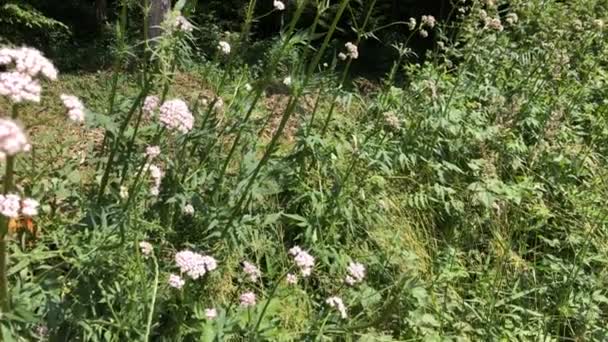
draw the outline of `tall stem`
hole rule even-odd
[[[309,65],[306,75],[302,84],[295,94],[292,97],[285,111],[277,129],[266,149],[264,154],[253,171],[240,197],[233,208],[235,212],[239,210],[259,173],[263,167],[268,161],[290,117],[294,110],[298,98],[302,93],[326,49],[331,39],[340,19],[350,0],[342,0],[342,1],[329,30],[326,35],[321,47]],[[229,223],[225,229],[229,229],[231,223],[234,218],[233,214]]]
[[[153,315],[156,301],[158,286],[159,272],[159,268],[157,260],[153,254],[152,258],[155,268],[155,275],[153,292],[149,310],[145,336],[143,341],[149,341],[149,335],[150,335],[153,318]]]
[[[8,286],[7,271],[8,257],[7,239],[9,220],[6,216],[0,216],[0,312],[7,312],[10,307],[10,301],[8,295]],[[7,156],[3,186],[3,194],[7,194],[13,187],[14,161],[14,156]],[[14,104],[12,108],[12,118],[16,119],[18,115],[18,105]]]

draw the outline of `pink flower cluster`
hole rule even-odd
[[[168,281],[169,285],[170,286],[177,289],[181,289],[185,284],[185,280],[180,276],[175,274],[170,274]]]
[[[261,277],[261,271],[253,264],[249,262],[245,261],[243,264],[243,270],[249,277],[250,281],[255,282]]]
[[[160,100],[157,96],[151,95],[152,96],[147,96],[144,101],[142,108],[142,110],[147,117],[152,117],[153,114],[155,110],[157,110],[160,104]]]
[[[342,318],[345,319],[347,318],[347,313],[346,308],[341,298],[336,296],[332,296],[332,297],[327,298],[326,302],[329,306],[338,310]]]
[[[292,285],[296,284],[298,279],[297,276],[297,275],[290,273],[286,275],[286,282],[291,285]]]
[[[315,259],[309,254],[298,246],[295,246],[289,250],[289,254],[293,256],[296,264],[300,269],[302,276],[306,277],[310,275],[314,266]]]
[[[0,95],[7,96],[15,103],[19,103],[25,101],[40,102],[41,86],[35,78],[40,75],[52,80],[57,79],[57,71],[51,62],[42,55],[38,50],[26,47],[16,48],[17,49],[5,48],[0,49],[0,65],[13,66],[15,70],[0,73]]]
[[[69,119],[75,122],[83,122],[85,118],[84,107],[82,103],[77,97],[72,95],[63,94],[59,96],[68,110],[68,115]]]
[[[9,97],[13,102],[18,103],[25,101],[40,102],[41,91],[41,87],[39,83],[29,75],[14,71],[12,72],[6,72],[0,73],[0,95]]]
[[[147,146],[145,152],[145,156],[150,160],[152,160],[160,155],[160,147],[158,146]]]
[[[208,272],[215,270],[217,267],[217,262],[213,257],[199,254],[188,250],[177,252],[175,256],[175,261],[181,272],[187,274],[191,278],[195,280],[203,276]]]
[[[56,81],[58,72],[54,65],[36,49],[26,47],[16,48],[17,49],[4,48],[0,49],[0,65],[5,65],[14,64],[16,71],[30,76],[31,77],[36,77],[41,74],[48,79]]]
[[[247,307],[254,306],[256,303],[256,297],[255,293],[251,292],[246,292],[240,295],[240,305],[243,307]]]
[[[162,125],[170,129],[177,130],[183,133],[188,133],[192,129],[194,121],[194,117],[183,100],[175,99],[163,103],[159,111],[159,119]]]
[[[30,151],[31,147],[25,134],[21,127],[13,121],[8,119],[0,119],[0,160],[5,159],[6,155],[11,156],[21,152],[25,152]]]
[[[35,216],[39,213],[38,212],[39,203],[35,200],[30,198],[26,198],[22,200],[18,195],[12,194],[7,194],[5,195],[0,195],[0,214],[10,218],[17,218],[21,212],[22,215],[30,217]]]
[[[345,279],[345,282],[349,285],[353,285],[362,281],[365,277],[365,271],[366,273],[365,267],[363,264],[356,262],[350,262],[348,268],[347,267],[348,274]]]

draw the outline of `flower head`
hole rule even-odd
[[[193,30],[193,26],[184,16],[180,15],[175,19],[175,21],[174,25],[177,30],[185,32],[192,32]]]
[[[411,31],[415,29],[417,24],[416,19],[412,17],[410,17],[408,21],[408,29]]]
[[[127,186],[120,186],[119,195],[121,199],[127,199],[129,197],[129,193],[128,188]]]
[[[151,192],[153,196],[158,196],[158,195],[160,191],[160,186],[162,181],[163,173],[159,166],[153,165],[148,165],[148,170],[152,179],[152,181]]]
[[[422,29],[419,31],[419,35],[423,38],[427,38],[429,34],[427,30],[423,29]]]
[[[345,282],[350,285],[353,285],[360,282],[365,278],[365,274],[366,270],[364,265],[360,263],[356,262],[350,262],[348,267],[347,270],[348,274],[345,279]]]
[[[421,18],[421,25],[428,27],[429,29],[433,29],[436,24],[436,19],[431,15],[423,15]]]
[[[68,115],[69,119],[75,122],[83,122],[85,118],[84,110],[84,106],[80,100],[76,96],[64,94],[63,93],[60,97],[64,104],[64,105],[68,110]]]
[[[2,195],[0,193],[0,214],[10,218],[16,218],[19,216],[19,212],[21,208],[21,205],[19,196],[14,194],[10,194]]]
[[[344,61],[345,60],[349,57],[345,54],[346,53],[340,52],[338,55],[338,57],[339,59]]]
[[[139,244],[140,250],[143,255],[147,257],[147,256],[151,255],[153,251],[153,247],[150,243],[145,241],[141,241]]]
[[[24,216],[31,217],[38,215],[38,212],[39,202],[33,199],[30,198],[26,198],[21,201],[21,212]]]
[[[162,125],[170,129],[179,131],[184,134],[189,132],[193,128],[194,119],[185,102],[179,99],[175,99],[166,102],[160,107],[159,114],[159,119]]]
[[[274,0],[273,5],[276,10],[281,11],[285,10],[285,5],[282,1],[276,0]]]
[[[188,203],[182,208],[182,212],[187,215],[193,215],[195,212],[195,210],[192,204]]]
[[[256,303],[256,297],[255,293],[251,292],[246,292],[240,295],[240,303],[242,307],[247,307],[254,306]]]
[[[0,119],[0,160],[4,158],[7,155],[11,156],[21,152],[25,152],[29,151],[31,147],[21,127],[11,120],[7,119]]]
[[[161,151],[159,146],[147,146],[145,152],[146,157],[150,160],[151,160],[159,156]]]
[[[178,275],[174,274],[170,274],[168,281],[169,285],[170,286],[177,289],[181,289],[185,284],[185,280],[184,280]]]
[[[158,108],[160,104],[160,100],[157,96],[153,95],[150,95],[145,98],[142,108],[142,111],[149,117],[151,117],[154,111]]]
[[[503,31],[504,28],[499,18],[492,18],[488,17],[485,21],[485,26],[488,28],[495,30],[499,32]]]
[[[29,74],[13,71],[11,72],[4,72],[0,73],[0,95],[7,96],[15,103],[19,103],[25,101],[40,102],[41,91],[41,87],[37,80],[33,79]]]
[[[311,274],[315,259],[308,253],[297,246],[295,246],[289,250],[289,254],[290,254],[294,257],[294,261],[299,268],[303,277],[307,277]]]
[[[195,280],[203,276],[208,272],[213,270],[217,268],[217,264],[216,260],[212,257],[199,254],[188,250],[184,250],[176,253],[175,258],[176,263],[182,273],[186,273],[190,277]]]
[[[216,318],[217,316],[217,310],[214,308],[208,308],[210,309],[205,309],[205,316],[208,320],[212,320]]]
[[[218,44],[218,48],[222,53],[226,55],[230,54],[231,50],[231,47],[229,43],[225,41],[220,41]]]
[[[384,118],[385,125],[389,128],[395,130],[399,130],[400,126],[401,125],[400,120],[397,116],[393,111],[388,111],[383,114]]]
[[[56,80],[58,72],[50,60],[43,56],[41,52],[36,49],[25,47],[13,49],[7,48],[0,49],[0,65],[4,65],[13,64],[16,71],[20,73],[25,74],[31,77],[35,77],[41,75],[51,80]]]
[[[352,59],[357,59],[359,55],[357,46],[354,44],[350,42],[345,43],[345,47],[347,51],[347,56],[351,58]]]
[[[341,298],[336,296],[326,298],[326,302],[329,306],[338,310],[342,318],[346,320],[347,316],[346,308]]]
[[[518,21],[518,17],[516,13],[511,13],[513,12],[506,14],[505,19],[506,23],[510,25],[513,25],[517,23]]]
[[[283,79],[283,84],[287,86],[290,86],[292,83],[292,78],[289,76],[288,76]]]
[[[249,277],[250,281],[255,282],[257,281],[260,276],[261,278],[261,271],[253,264],[249,262],[245,261],[243,264],[243,272],[247,274]]]
[[[286,275],[286,282],[291,285],[292,285],[296,284],[298,279],[297,276],[297,275],[290,273]]]

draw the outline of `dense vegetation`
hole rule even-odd
[[[110,0],[103,22],[96,21],[95,3],[63,1],[70,11],[52,10],[41,1],[9,2],[0,6],[0,114],[0,152],[3,184],[0,199],[0,340],[5,341],[599,341],[608,340],[608,210],[607,206],[608,130],[606,17],[608,0],[500,0],[437,2],[438,8],[402,8],[393,1],[236,1],[200,3],[179,0],[165,17],[158,37],[150,37],[148,1]],[[79,18],[92,18],[88,30]]]

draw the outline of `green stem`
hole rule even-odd
[[[5,233],[0,233],[0,312],[8,312],[9,308],[10,308],[8,296],[8,290],[7,267],[8,255],[6,235]],[[1,223],[2,227],[0,229],[5,230],[8,226],[8,219],[3,217]]]
[[[152,258],[155,267],[155,271],[154,286],[152,295],[152,299],[149,310],[147,323],[145,336],[143,341],[149,341],[149,337],[151,330],[153,318],[154,311],[156,300],[158,288],[159,270],[158,262],[153,254]]]
[[[140,103],[147,93],[149,89],[149,82],[145,82],[144,86],[135,100],[127,115],[120,128],[115,141],[111,150],[108,157],[106,167],[102,177],[98,194],[97,202],[100,203],[106,188],[109,180],[109,176],[113,166],[113,162],[119,146],[119,143],[132,117],[135,110],[139,107]]]
[[[7,238],[9,221],[8,217],[0,216],[0,308],[1,312],[7,312],[10,307],[10,301],[8,295],[8,281],[7,272],[8,256]],[[3,194],[9,193],[13,186],[14,165],[15,157],[13,156],[7,156],[3,186]],[[18,115],[18,104],[13,104],[11,118],[16,119]]]
[[[292,265],[287,271],[283,273],[281,277],[277,280],[272,289],[267,300],[264,305],[256,323],[253,330],[254,340],[257,340],[257,333],[262,320],[270,304],[270,303],[283,279],[292,271],[294,267]]]
[[[330,108],[323,124],[321,132],[321,137],[323,138],[327,131],[329,124],[334,113],[335,105],[339,93],[336,91],[334,95],[331,103]],[[357,38],[354,44],[358,46],[360,42],[363,35],[363,32],[369,21],[377,0],[373,0],[370,5],[367,12],[366,16],[360,30],[357,30]],[[353,60],[349,59],[342,73],[339,85],[337,89],[340,89],[344,86],[352,61]]]

